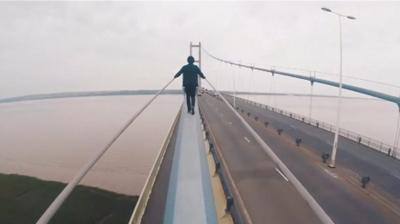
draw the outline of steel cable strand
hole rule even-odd
[[[172,79],[148,101],[145,105],[130,118],[113,137],[105,146],[104,148],[99,151],[93,159],[89,160],[73,178],[62,191],[54,200],[42,215],[36,224],[47,224],[55,214],[64,202],[74,189],[96,163],[104,154],[116,141],[124,132],[136,119],[164,90],[175,80]]]

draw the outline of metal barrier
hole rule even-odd
[[[357,133],[352,131],[341,128],[339,134],[341,136],[358,143],[366,146],[383,153],[396,159],[400,159],[400,154],[395,154],[393,153],[400,150],[400,149],[396,147],[394,151],[392,146],[387,144],[380,141]],[[274,107],[262,104],[252,101],[238,97],[236,97],[236,100],[240,100],[249,104],[251,104],[259,107],[265,109],[272,111],[303,122],[308,124],[325,130],[331,132],[335,130],[334,126],[330,124],[316,119],[308,118],[305,116],[284,110]]]
[[[51,204],[36,223],[37,224],[47,224],[51,219],[74,189],[80,182],[83,178],[96,163],[113,144],[122,134],[136,119],[164,90],[175,80],[173,78],[145,104],[141,109],[134,114],[114,136],[103,149],[98,152],[94,158],[87,162],[77,174],[67,185]]]
[[[230,205],[225,208],[230,212],[230,213],[233,220],[235,224],[247,223],[251,224],[252,222],[249,216],[243,211],[245,210],[244,205],[239,200],[231,198],[232,196],[237,197],[237,196],[232,189],[234,184],[232,179],[231,179],[227,165],[223,159],[222,160],[217,144],[216,146],[215,138],[210,127],[205,125],[205,119],[199,107],[200,115],[202,122],[204,126],[205,133],[205,137],[209,144],[209,151],[214,159],[216,168],[215,169],[216,174],[220,177],[221,184],[227,201],[232,200]]]

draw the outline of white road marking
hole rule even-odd
[[[283,180],[284,179],[288,182],[289,182],[288,178],[277,168],[274,169],[282,176]]]
[[[250,143],[250,140],[246,137],[244,137],[245,140],[249,143]]]
[[[290,125],[291,128],[296,129],[297,129],[297,127],[293,125]]]
[[[400,179],[399,173],[398,175],[396,171],[396,173],[392,172],[391,171],[391,175],[398,179]]]
[[[237,196],[238,200],[239,203],[238,203],[243,211],[244,215],[244,220],[245,218],[246,223],[253,224],[253,221],[252,221],[248,211],[247,208],[244,203],[241,195],[238,190],[237,186],[233,180],[232,176],[229,169],[228,169],[226,164],[227,164],[224,158],[225,157],[222,157],[219,150],[216,150],[217,153],[221,159],[222,163],[222,165],[226,171],[228,179],[229,179],[232,184],[233,188],[233,193]],[[210,131],[211,137],[212,135],[215,140],[215,138],[213,133],[211,129]],[[219,149],[220,148],[217,143],[215,148]]]
[[[334,178],[338,178],[338,176],[330,171],[326,169],[324,169],[325,172]]]

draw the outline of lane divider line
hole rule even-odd
[[[281,177],[282,175],[282,178],[286,180],[288,183],[289,181],[289,180],[279,169],[275,167],[275,169],[278,173],[278,175],[279,173]]]
[[[329,175],[334,178],[338,178],[338,176],[330,171],[324,168],[323,170]]]

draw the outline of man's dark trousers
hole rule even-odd
[[[187,104],[188,112],[194,111],[195,101],[196,90],[197,86],[195,85],[185,85],[184,88],[185,91]]]

